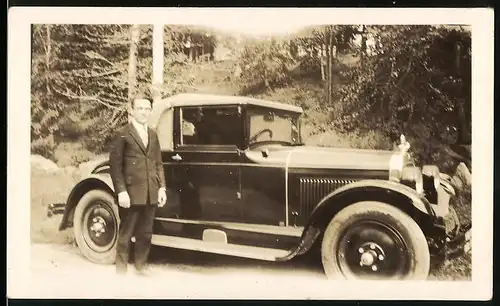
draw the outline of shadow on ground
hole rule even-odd
[[[319,257],[315,258],[309,254],[295,258],[292,260],[284,262],[271,262],[244,258],[207,253],[152,246],[149,262],[154,265],[175,266],[177,269],[192,272],[196,272],[203,271],[203,273],[214,274],[231,272],[244,273],[251,273],[255,272],[259,273],[266,272],[282,274],[291,273],[303,275],[308,275],[320,279],[326,279],[321,264]]]

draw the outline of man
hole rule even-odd
[[[166,185],[161,156],[159,141],[156,133],[147,127],[147,121],[152,108],[152,103],[146,99],[139,98],[132,101],[131,122],[117,132],[113,140],[110,152],[110,160],[111,176],[118,199],[119,207],[120,224],[118,238],[116,261],[116,267],[117,273],[122,274],[126,273],[129,260],[129,253],[131,238],[135,235],[135,251],[134,255],[136,271],[143,275],[149,274],[150,270],[147,266],[147,261],[150,249],[154,216],[157,205],[161,207],[165,205],[167,199],[166,194]]]

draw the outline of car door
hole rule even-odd
[[[191,238],[202,239],[204,229],[219,228],[221,224],[228,222],[242,222],[242,206],[240,184],[239,152],[238,147],[241,137],[242,125],[238,106],[210,106],[198,107],[181,107],[174,110],[174,150],[164,154],[167,176],[167,181],[171,182],[169,199],[167,207],[158,216],[161,220],[163,234]]]
[[[247,244],[280,249],[291,249],[299,243],[302,232],[301,228],[294,226],[294,220],[291,220],[288,203],[288,195],[294,193],[289,190],[289,181],[287,175],[286,158],[291,147],[283,147],[280,153],[274,151],[269,159],[264,145],[263,147],[247,150],[246,154],[241,158],[242,163],[241,170],[241,182],[242,198],[244,203],[243,208],[244,219],[249,228],[259,232],[259,235],[249,236]],[[277,112],[267,109],[253,108],[246,111],[246,132],[250,143],[255,135],[263,135],[256,140],[268,140],[272,138],[268,133],[261,133],[261,131],[271,131],[275,139],[281,140],[285,139],[281,129],[290,130],[291,126],[285,116],[275,115],[272,120],[266,120],[268,114]]]

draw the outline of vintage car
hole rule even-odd
[[[179,94],[154,103],[149,124],[158,133],[168,190],[168,203],[157,210],[152,241],[153,245],[272,261],[286,261],[316,249],[328,279],[425,279],[428,275],[432,258],[444,258],[452,253],[463,252],[469,226],[461,226],[450,204],[456,197],[453,188],[435,166],[417,167],[408,152],[409,146],[403,135],[400,148],[392,151],[347,149],[305,146],[302,142],[300,122],[302,108],[287,104],[245,97],[198,94]],[[81,251],[91,261],[108,265],[114,262],[119,218],[107,161],[103,161],[71,191],[64,206],[60,231],[73,226],[76,241]]]

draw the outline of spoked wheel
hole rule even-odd
[[[345,208],[334,217],[326,229],[322,244],[322,262],[327,277],[333,279],[379,279],[388,280],[409,279],[418,280],[427,278],[430,267],[430,254],[425,236],[414,220],[402,211],[388,204],[376,202],[359,202]]]
[[[76,207],[74,217],[74,225],[75,237],[77,244],[84,256],[88,258],[90,261],[102,264],[112,264],[115,260],[119,223],[119,219],[117,207],[114,203],[114,198],[109,193],[99,190],[93,190],[84,195]]]

